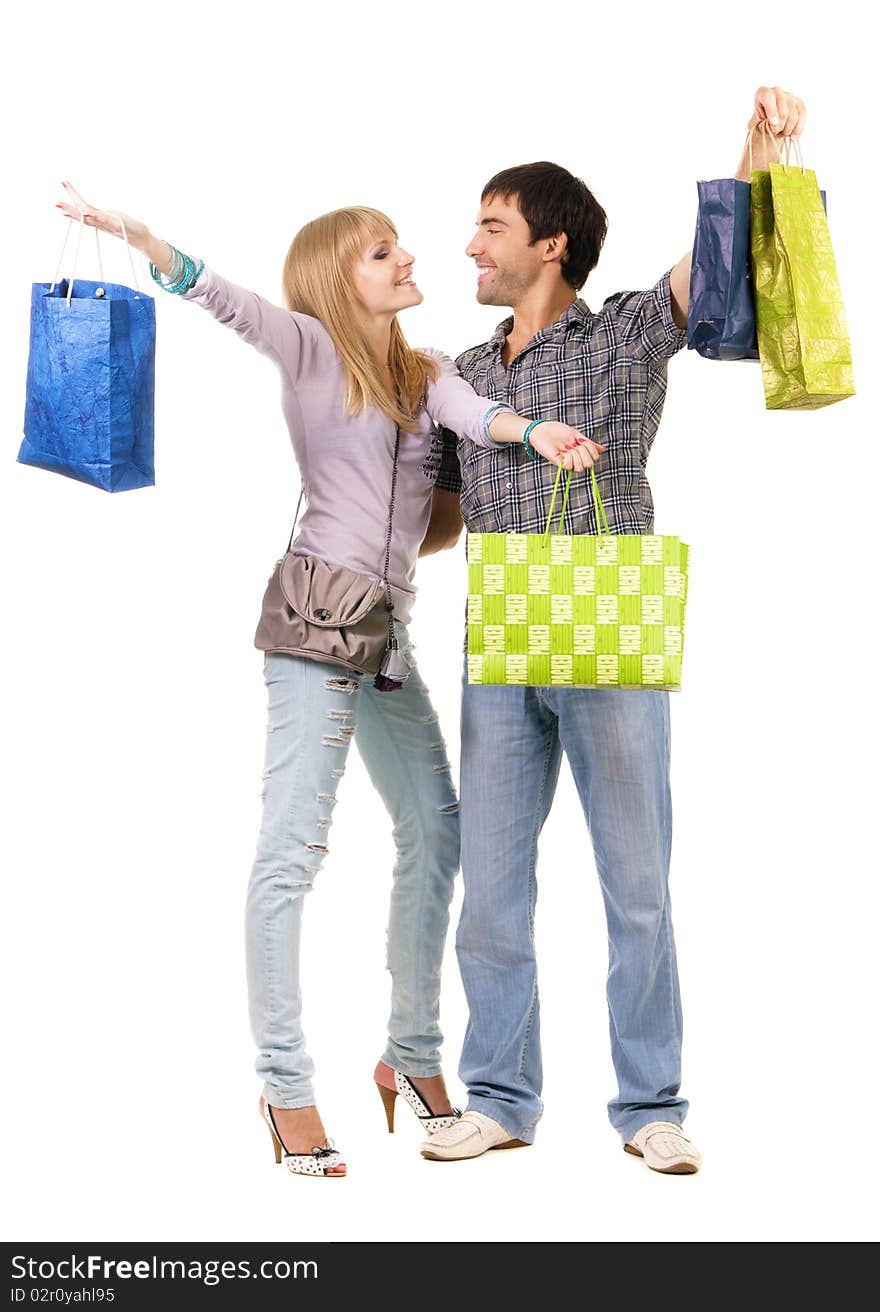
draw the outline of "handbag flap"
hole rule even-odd
[[[332,565],[314,556],[300,556],[287,552],[281,564],[280,584],[285,599],[292,609],[310,624],[328,628],[347,626],[359,622],[385,594],[384,581],[358,573],[340,565]]]

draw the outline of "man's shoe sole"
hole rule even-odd
[[[699,1166],[691,1163],[684,1163],[667,1168],[648,1167],[657,1173],[672,1174],[693,1174],[699,1172]],[[644,1154],[634,1146],[629,1144],[624,1144],[624,1152],[638,1157],[644,1160]]]
[[[450,1157],[442,1156],[429,1150],[421,1149],[421,1155],[428,1160],[441,1161],[454,1161],[473,1160],[489,1151],[527,1146],[531,1145],[519,1139],[512,1139],[493,1146],[483,1152],[466,1156]]]

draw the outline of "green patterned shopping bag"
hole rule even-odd
[[[468,680],[470,684],[542,685],[669,689],[680,689],[689,548],[674,535],[611,535],[592,466],[591,472],[598,535],[549,533],[562,467],[556,477],[544,534],[468,534],[467,551],[469,579],[468,612]],[[569,471],[558,524],[563,522],[572,475]]]

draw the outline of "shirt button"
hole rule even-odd
[[[506,484],[506,488],[509,489],[512,487],[512,483],[511,482],[507,482]]]

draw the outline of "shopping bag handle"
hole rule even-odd
[[[770,133],[770,139],[776,150],[777,162],[781,162],[781,152],[777,139],[773,136],[767,119],[761,119],[749,129],[746,140],[745,146],[747,147],[749,155],[749,173],[753,172],[753,138],[755,131],[766,126],[765,136]]]
[[[799,139],[788,137],[784,139],[785,160],[781,161],[783,169],[787,172],[790,161],[792,146],[793,145],[797,164],[801,170],[802,176],[805,176],[806,171]]]
[[[70,277],[66,302],[70,309],[73,288],[82,234],[85,224],[85,212],[80,210],[79,228],[74,256],[74,264]],[[121,225],[136,290],[140,294],[140,289],[128,239],[124,220],[121,214],[110,211],[106,211],[113,217],[117,217]],[[56,287],[72,225],[74,221],[72,215],[69,220],[54,276],[49,290],[50,294]],[[96,226],[95,231],[98,263],[100,280],[104,282],[104,272],[99,237],[99,230]]]
[[[594,466],[590,465],[590,471],[598,537],[601,543],[604,525],[604,534],[611,535],[606,514],[599,492]],[[549,511],[542,538],[542,545],[546,546],[549,539],[550,526],[560,478],[563,472],[563,466],[559,465],[553,487]],[[573,471],[568,471],[557,532],[561,530],[568,501]]]

